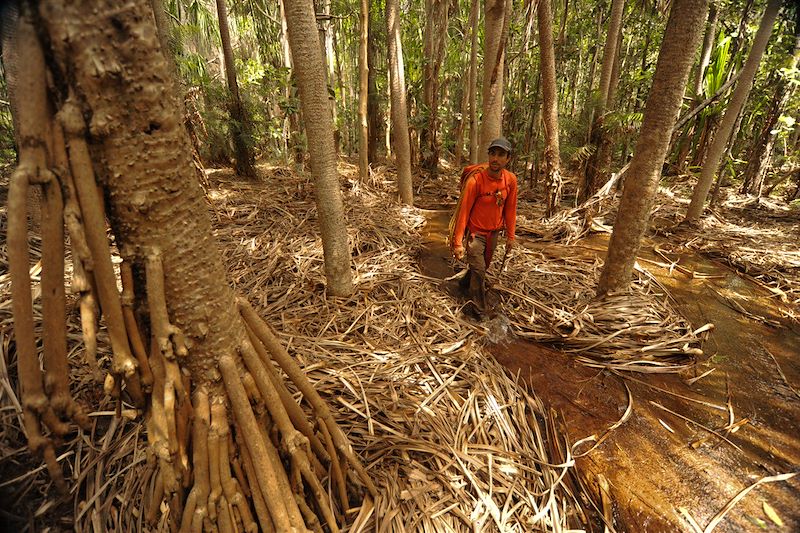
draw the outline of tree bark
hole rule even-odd
[[[380,97],[377,86],[377,49],[379,45],[377,41],[377,32],[378,24],[375,22],[377,17],[375,11],[371,9],[370,14],[368,49],[368,112],[369,130],[368,157],[370,164],[374,164],[378,159],[378,150],[382,137],[384,120],[383,119],[383,112],[380,105]]]
[[[694,95],[695,101],[699,103],[703,96],[703,86],[705,71],[709,64],[714,45],[716,41],[716,27],[718,16],[716,1],[710,4],[709,12],[701,54],[695,73],[694,86]]]
[[[353,289],[350,265],[351,260],[333,137],[333,125],[328,102],[323,63],[313,7],[311,0],[294,0],[286,3],[286,15],[289,39],[300,95],[310,158],[311,170],[315,185],[315,197],[323,243],[327,289],[332,296],[345,296],[351,294]]]
[[[472,0],[470,16],[471,22],[471,42],[470,47],[469,84],[469,160],[471,164],[477,163],[479,155],[479,137],[477,113],[477,67],[478,45],[478,20],[480,16],[480,4],[479,0]]]
[[[485,30],[484,65],[482,91],[482,104],[483,114],[480,131],[480,145],[478,157],[486,157],[488,146],[492,140],[502,135],[505,56],[505,50],[511,13],[512,0],[485,0]]]
[[[440,144],[438,136],[439,122],[439,115],[438,110],[440,98],[440,73],[446,45],[450,3],[446,0],[425,0],[426,23],[424,32],[423,99],[427,121],[419,131],[421,166],[433,175],[437,175],[440,156]]]
[[[560,172],[559,127],[558,118],[558,99],[556,85],[556,75],[555,60],[552,30],[552,16],[550,0],[540,0],[538,8],[538,26],[542,76],[543,112],[545,135],[545,148],[544,152],[547,199],[546,216],[551,218],[556,212],[560,203],[562,182]]]
[[[612,75],[615,62],[619,36],[622,25],[622,19],[624,11],[624,0],[613,0],[608,30],[606,37],[602,64],[598,102],[597,106],[598,110],[598,115],[604,112],[608,103],[609,97],[609,92],[612,81]]]
[[[741,75],[732,95],[719,128],[713,139],[699,179],[694,189],[692,199],[686,215],[686,221],[691,222],[697,221],[701,216],[709,191],[732,132],[733,127],[752,87],[757,70],[773,29],[774,23],[781,5],[781,0],[769,0],[769,1]]]
[[[404,69],[401,36],[400,31],[399,0],[386,0],[387,37],[388,43],[391,97],[391,117],[397,173],[398,188],[401,201],[407,205],[413,205],[413,193],[411,171],[411,159]]]
[[[216,0],[216,2],[227,84],[230,95],[229,111],[231,118],[230,127],[234,149],[235,170],[238,175],[249,178],[255,177],[255,169],[253,165],[253,156],[250,144],[251,128],[250,119],[242,104],[239,92],[228,22],[227,7],[225,0]]]
[[[609,246],[606,262],[599,281],[598,295],[624,290],[628,287],[641,240],[647,227],[652,204],[669,144],[672,129],[678,117],[683,96],[700,38],[709,0],[674,0],[665,33],[644,115],[641,131],[626,178],[623,193]]]
[[[369,15],[369,0],[360,0],[359,62],[359,110],[358,114],[359,124],[359,175],[361,180],[366,182],[369,177],[369,128],[367,115],[369,83],[368,50]]]

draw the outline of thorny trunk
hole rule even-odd
[[[608,250],[607,260],[599,281],[598,294],[620,291],[628,287],[642,236],[646,229],[659,178],[670,140],[671,133],[679,114],[682,99],[699,40],[706,13],[708,0],[675,0],[673,3],[648,100],[640,133],[625,183],[623,193]]]
[[[315,196],[324,251],[325,269],[329,293],[335,296],[346,296],[352,293],[353,288],[350,267],[350,253],[333,137],[333,127],[327,94],[322,56],[320,49],[313,6],[310,0],[299,0],[286,3],[286,15],[289,39],[300,95],[310,158],[311,170],[315,185]]]
[[[338,531],[339,518],[349,505],[345,477],[337,468],[339,452],[373,495],[375,489],[322,401],[267,326],[243,300],[237,301],[227,281],[200,187],[195,179],[189,144],[164,56],[159,54],[155,32],[144,1],[126,3],[107,2],[43,3],[22,17],[17,44],[29,62],[19,83],[26,92],[17,109],[25,141],[9,193],[9,240],[15,331],[26,424],[32,450],[42,452],[52,476],[63,488],[63,480],[50,443],[41,433],[42,422],[56,435],[66,434],[60,416],[85,426],[86,421],[69,395],[64,316],[63,223],[69,228],[86,342],[95,332],[94,316],[83,314],[85,297],[98,295],[114,353],[106,390],[119,398],[123,385],[134,403],[145,412],[148,440],[158,462],[157,476],[146,487],[144,518],[153,528],[161,511],[171,530],[236,530],[303,531],[324,522],[331,531]],[[25,216],[25,189],[32,184],[44,188],[42,295],[45,375],[43,388],[34,339]],[[274,359],[313,407],[320,421],[319,430],[335,444],[326,448],[274,370]],[[121,257],[122,296],[118,291],[103,217],[109,217]],[[327,471],[339,495],[329,498],[321,482]],[[311,500],[321,517],[311,514],[305,499]],[[53,93],[45,94],[47,78],[53,81]],[[34,33],[33,20],[41,21],[40,33]],[[38,35],[51,47],[44,52]]]
[[[538,10],[538,24],[542,72],[543,109],[545,136],[545,180],[547,192],[547,200],[546,217],[554,216],[560,202],[562,182],[560,172],[559,138],[558,121],[558,96],[556,90],[556,76],[554,50],[552,34],[552,17],[550,0],[540,0]]]
[[[485,158],[489,143],[502,134],[502,124],[504,85],[505,52],[512,5],[511,0],[485,0],[485,28],[484,65],[482,91],[482,109],[483,113],[480,131],[480,144],[478,158]]]
[[[700,218],[715,175],[717,171],[735,123],[752,87],[757,69],[770,37],[782,0],[769,0],[751,49],[728,105],[719,128],[714,137],[712,142],[698,182],[695,186],[691,202],[687,211],[686,220],[692,222]]]
[[[386,0],[387,37],[388,45],[391,95],[391,118],[395,157],[397,170],[397,183],[401,201],[408,205],[413,205],[413,193],[411,171],[411,159],[405,81],[400,25],[399,0]]]
[[[253,166],[253,156],[249,140],[251,127],[250,120],[245,109],[242,104],[239,92],[234,59],[229,30],[226,0],[216,0],[220,33],[226,76],[230,99],[229,108],[231,119],[230,128],[234,150],[235,170],[241,177],[255,178],[255,170]]]

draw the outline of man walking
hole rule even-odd
[[[482,169],[472,174],[462,186],[462,195],[456,220],[452,244],[454,256],[460,260],[466,256],[469,269],[461,284],[463,288],[467,288],[472,305],[472,309],[479,318],[487,312],[486,289],[486,271],[490,264],[497,244],[497,236],[504,228],[506,232],[506,254],[514,247],[517,203],[517,178],[515,174],[506,169],[512,154],[511,145],[507,139],[501,137],[488,144],[488,164]]]

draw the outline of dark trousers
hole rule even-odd
[[[489,236],[477,235],[470,236],[466,249],[466,257],[469,268],[467,275],[462,280],[462,288],[468,290],[469,297],[479,314],[487,311],[486,294],[486,272],[491,262],[497,243],[498,232],[492,232]]]

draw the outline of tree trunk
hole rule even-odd
[[[556,89],[556,75],[554,49],[552,31],[552,17],[550,0],[540,0],[538,10],[538,24],[542,77],[543,111],[545,135],[545,148],[544,152],[545,166],[545,178],[547,193],[546,217],[552,217],[556,212],[560,203],[562,183],[560,172],[559,132],[558,115],[558,105]]]
[[[693,196],[686,215],[686,220],[690,222],[698,221],[704,208],[704,204],[724,153],[734,125],[751,89],[760,61],[768,43],[782,0],[769,0],[768,4],[741,75],[732,95],[719,128],[714,137],[712,142],[698,182],[694,189]]]
[[[421,166],[433,175],[437,175],[440,156],[440,142],[438,137],[439,123],[439,117],[438,110],[440,98],[440,73],[446,46],[450,3],[446,0],[426,0],[426,20],[424,40],[423,91],[423,103],[426,110],[427,121],[420,130],[420,144]]]
[[[482,90],[482,104],[483,114],[480,131],[480,139],[479,158],[486,157],[488,146],[492,140],[502,135],[502,124],[504,85],[505,53],[512,4],[511,0],[485,0],[485,27],[484,66]]]
[[[250,144],[251,130],[250,118],[242,104],[240,98],[228,23],[227,6],[224,0],[216,0],[218,19],[224,59],[226,78],[230,95],[229,110],[231,118],[230,127],[233,142],[236,173],[241,176],[251,178],[255,177],[255,170],[253,164],[253,156]]]
[[[127,2],[105,1],[32,3],[39,31],[24,43],[29,61],[28,82],[38,76],[42,96],[49,81],[53,84],[48,100],[25,100],[21,121],[37,125],[35,149],[24,152],[9,195],[9,242],[15,242],[8,262],[14,265],[14,317],[20,369],[40,371],[35,349],[23,354],[18,348],[34,346],[26,238],[18,223],[27,206],[20,199],[32,177],[47,174],[47,227],[61,238],[43,241],[43,284],[57,282],[42,292],[43,309],[60,302],[63,329],[63,222],[70,228],[73,264],[93,280],[82,279],[99,297],[113,352],[112,371],[106,381],[117,396],[124,380],[127,394],[145,411],[148,441],[158,464],[152,479],[142,481],[141,487],[158,487],[141,499],[147,504],[139,516],[138,526],[192,529],[305,531],[306,524],[297,502],[309,499],[320,514],[308,523],[324,521],[334,531],[338,529],[331,502],[343,499],[329,498],[309,463],[319,462],[331,473],[334,457],[325,450],[279,378],[274,381],[268,376],[273,357],[312,403],[321,402],[292,360],[248,304],[234,297],[214,238],[203,194],[194,174],[190,146],[166,62],[159,52],[146,1]],[[64,367],[57,373],[45,349],[45,369],[54,385],[41,400],[59,406],[58,387],[68,377],[66,351],[62,352]],[[111,223],[121,262],[122,296],[118,290],[105,225],[106,216]],[[348,450],[345,436],[328,415],[326,424],[339,442],[337,449]],[[302,469],[302,481],[290,484],[285,463]],[[45,345],[52,340],[57,324],[48,322],[49,310],[44,318]],[[247,393],[260,409],[268,409],[273,424],[256,416]],[[267,455],[272,430],[278,438],[276,454]],[[231,463],[248,465],[246,477],[232,472]],[[374,486],[358,465],[359,476],[374,495]],[[254,385],[246,393],[242,382]]]
[[[359,124],[359,176],[362,181],[367,181],[369,177],[369,130],[367,114],[368,106],[369,75],[368,58],[369,6],[369,0],[360,0],[359,60],[359,110],[358,114]]]
[[[479,0],[471,0],[471,7],[470,18],[472,22],[471,27],[470,61],[469,68],[469,137],[469,158],[470,164],[477,164],[479,155],[479,135],[477,113],[477,67],[478,45],[478,20],[480,16],[480,4]]]
[[[460,168],[463,157],[463,151],[464,145],[463,138],[466,125],[469,124],[469,140],[473,139],[472,116],[472,111],[474,107],[474,96],[476,77],[473,77],[473,48],[470,49],[470,54],[466,64],[466,71],[461,75],[462,86],[461,119],[455,133],[455,167]],[[477,0],[472,0],[470,10],[467,26],[471,34],[477,37],[476,33],[479,4]],[[476,67],[474,72],[477,73]]]
[[[335,296],[348,296],[353,290],[350,263],[351,258],[337,167],[337,160],[333,137],[333,127],[327,95],[323,62],[319,44],[315,17],[311,0],[293,0],[285,5],[289,39],[300,96],[310,157],[311,170],[315,185],[315,197],[323,243],[328,293]]]
[[[747,165],[744,172],[744,179],[741,189],[741,193],[762,195],[763,182],[769,167],[776,136],[773,132],[782,113],[785,109],[795,89],[795,86],[789,87],[787,77],[782,74],[777,74],[775,92],[764,118],[764,122],[760,132],[753,140],[753,144],[749,152]],[[792,72],[796,69],[800,55],[800,21],[798,19],[795,30],[795,46],[790,62],[785,71]]]
[[[380,97],[377,86],[377,59],[376,57],[378,45],[377,41],[377,26],[375,12],[371,8],[370,13],[368,48],[368,113],[369,129],[368,158],[371,165],[378,161],[378,148],[382,138],[383,128],[383,113],[380,106]]]
[[[694,86],[694,97],[697,104],[703,100],[703,86],[705,71],[709,64],[714,45],[716,41],[716,27],[718,16],[716,1],[710,4],[709,12],[701,54],[695,73]]]
[[[674,0],[672,6],[644,115],[641,131],[628,172],[609,247],[607,259],[599,281],[598,295],[624,290],[629,286],[631,275],[642,237],[647,227],[653,202],[672,131],[679,114],[683,96],[700,38],[709,0]]]
[[[391,118],[394,143],[394,149],[397,171],[397,181],[401,202],[407,205],[413,205],[413,193],[411,171],[411,159],[404,69],[400,25],[399,0],[386,0],[387,35],[389,58],[391,97]]]
[[[622,21],[624,10],[624,0],[613,0],[608,30],[604,50],[597,104],[593,116],[596,117],[590,131],[590,140],[594,150],[585,167],[582,182],[579,188],[578,201],[582,203],[592,196],[603,183],[607,181],[610,170],[610,165],[612,142],[603,125],[605,120],[604,115],[616,91],[617,80],[614,74],[619,75],[618,58],[618,51],[620,44]]]

